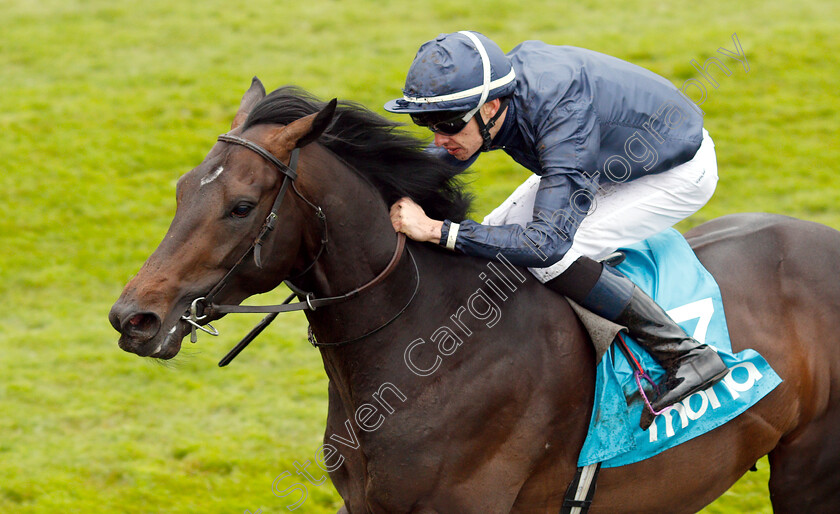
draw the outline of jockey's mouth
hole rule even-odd
[[[450,155],[454,155],[464,150],[462,147],[457,145],[444,145],[443,147]]]

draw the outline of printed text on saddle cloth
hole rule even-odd
[[[720,382],[704,391],[699,392],[674,405],[656,418],[656,422],[649,428],[649,442],[655,442],[660,438],[659,429],[664,428],[663,438],[674,437],[675,427],[686,428],[690,422],[695,421],[721,407],[722,403],[738,400],[744,393],[750,391],[764,376],[752,362],[746,361],[732,366],[729,374]],[[668,313],[677,323],[682,324],[696,319],[697,323],[691,335],[699,342],[717,346],[714,341],[706,341],[707,330],[714,314],[713,299],[709,297],[669,310]]]

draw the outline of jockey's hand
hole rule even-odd
[[[416,203],[408,197],[403,197],[392,205],[390,212],[390,218],[395,231],[404,233],[411,239],[422,242],[432,242],[436,244],[440,243],[441,235],[442,221],[433,220],[427,216],[422,208]]]

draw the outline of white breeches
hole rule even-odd
[[[689,161],[664,172],[645,176],[623,183],[604,182],[595,194],[593,207],[577,229],[571,248],[559,262],[546,268],[530,268],[531,272],[543,283],[561,274],[581,255],[597,260],[603,258],[621,247],[638,242],[665,230],[696,212],[707,203],[716,188],[718,176],[714,144],[707,131],[703,128],[703,141],[695,156]],[[504,202],[485,217],[482,223],[488,225],[517,224],[523,226],[533,220],[533,205],[541,177],[534,174],[517,188]]]

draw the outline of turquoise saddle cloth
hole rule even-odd
[[[615,467],[638,462],[712,430],[735,418],[770,392],[782,381],[758,352],[748,349],[733,355],[720,292],[715,280],[701,264],[681,234],[672,228],[640,243],[621,249],[627,257],[617,268],[660,304],[678,324],[698,341],[714,346],[731,370],[725,378],[707,390],[694,394],[668,411],[656,417],[652,426],[643,432],[638,425],[644,403],[640,395],[633,369],[614,342],[597,366],[595,400],[588,434],[578,460],[579,467],[601,462],[603,467]],[[658,384],[665,372],[635,341],[625,336],[628,347],[644,368]]]

